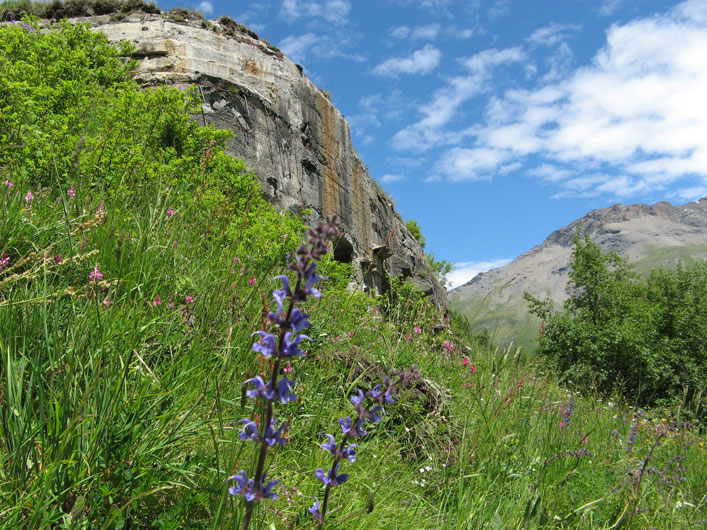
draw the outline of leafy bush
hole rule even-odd
[[[167,86],[143,91],[130,77],[132,63],[124,59],[130,49],[126,43],[115,49],[104,36],[85,25],[74,25],[62,20],[51,32],[39,32],[30,20],[5,28],[0,34],[0,161],[4,176],[19,185],[39,189],[59,184],[53,191],[74,185],[80,190],[78,201],[90,190],[98,190],[106,203],[124,212],[126,205],[150,204],[158,193],[168,193],[170,205],[203,229],[206,237],[226,238],[235,248],[236,254],[261,263],[283,263],[286,254],[296,248],[304,224],[290,214],[277,212],[262,198],[258,179],[247,171],[244,163],[225,154],[222,147],[232,132],[198,125],[190,116],[198,111],[198,99],[193,91],[186,93]]]
[[[27,14],[41,18],[59,20],[63,18],[102,15],[118,13],[129,13],[135,11],[153,14],[160,14],[160,9],[152,2],[146,2],[142,0],[54,0],[50,2],[25,0],[12,0],[1,3],[0,8],[0,21],[6,21],[20,19]]]
[[[406,223],[407,228],[420,245],[423,250],[426,244],[426,240],[421,231],[421,228],[419,224],[416,220],[411,220]]]
[[[703,263],[686,268],[679,266],[676,271],[656,270],[645,280],[640,280],[625,259],[612,252],[604,253],[587,237],[575,237],[575,246],[570,262],[570,285],[576,290],[561,311],[554,311],[551,303],[526,295],[531,304],[531,311],[545,322],[539,341],[539,350],[566,380],[585,386],[594,384],[600,392],[606,394],[619,389],[629,401],[640,406],[671,403],[685,398],[694,412],[700,412],[699,399],[707,383],[707,264]]]

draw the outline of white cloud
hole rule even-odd
[[[546,168],[536,175],[560,189],[556,196],[606,196],[627,198],[680,186],[688,197],[707,184],[707,53],[707,2],[697,0],[683,3],[665,14],[614,25],[608,30],[606,43],[588,66],[564,73],[560,79],[529,90],[508,90],[501,96],[488,100],[484,124],[459,131],[450,130],[447,119],[439,118],[433,123],[434,135],[421,136],[426,140],[453,140],[459,145],[464,138],[473,141],[471,148],[455,147],[440,157],[439,167],[457,172],[444,171],[448,178],[484,178],[512,162],[534,156],[533,165],[573,169],[573,177]],[[452,102],[448,96],[455,93],[455,80],[450,80],[448,86],[433,96],[429,109],[443,100],[447,102],[446,116],[473,94],[459,95]],[[486,62],[482,56],[466,62],[469,67],[483,69]],[[398,132],[398,140],[407,140],[407,145],[415,145],[406,135],[410,130]],[[428,115],[412,127],[432,120]]]
[[[410,33],[410,28],[407,26],[401,26],[390,29],[390,35],[394,38],[402,40],[408,37]]]
[[[572,24],[565,24],[551,23],[553,24],[535,30],[527,39],[528,42],[538,45],[550,46],[554,46],[563,42],[567,39],[569,33],[577,32],[581,29],[580,26]]]
[[[420,26],[413,28],[410,37],[411,39],[430,40],[435,40],[440,30],[440,24],[429,24],[431,25]]]
[[[419,121],[397,132],[394,136],[392,142],[394,148],[400,150],[408,150],[422,152],[436,146],[458,143],[465,134],[444,130],[455,115],[462,104],[489,87],[486,84],[494,68],[500,65],[521,61],[525,58],[525,53],[518,47],[500,50],[494,49],[486,50],[460,62],[472,73],[465,76],[460,76],[449,79],[446,87],[440,88],[434,93],[432,101],[420,109],[423,116]]]
[[[289,36],[282,40],[278,46],[290,59],[296,63],[300,63],[304,62],[309,53],[312,48],[318,46],[322,38],[322,37],[312,33],[308,33],[298,36]]]
[[[464,30],[460,30],[453,32],[454,36],[459,39],[468,39],[477,33],[472,29],[462,29]]]
[[[489,17],[493,19],[498,18],[504,16],[510,12],[511,4],[511,0],[496,0],[494,4],[490,7],[488,11]]]
[[[482,148],[453,148],[446,151],[438,163],[436,168],[438,173],[445,175],[450,181],[487,180],[491,178],[490,171],[495,170],[509,160],[512,156],[510,152],[496,149]]]
[[[454,263],[452,271],[447,278],[451,289],[465,284],[478,274],[496,268],[501,267],[511,262],[511,259],[498,259],[494,260],[474,262],[474,261]]]
[[[703,186],[698,186],[679,190],[671,197],[680,201],[693,201],[698,200],[702,198],[707,197],[707,185]]]
[[[496,49],[490,49],[482,51],[467,59],[461,61],[468,69],[476,74],[485,74],[495,67],[503,64],[507,64],[521,61],[525,59],[526,55],[520,47],[515,47],[500,50]]]
[[[380,63],[374,68],[373,73],[378,75],[395,77],[400,74],[430,74],[438,65],[442,55],[440,50],[431,45],[426,45],[425,47],[414,52],[408,57],[391,58]]]
[[[404,180],[404,176],[397,174],[386,174],[381,177],[380,181],[385,184],[397,182]]]
[[[351,7],[350,0],[325,0],[321,1],[301,0],[283,0],[282,5],[282,17],[287,20],[294,21],[301,17],[323,18],[326,21],[337,24],[345,24],[349,22],[348,17]]]
[[[601,4],[596,11],[601,15],[606,16],[612,15],[623,2],[623,0],[603,0]]]
[[[544,181],[554,183],[563,181],[571,177],[573,173],[570,170],[550,164],[543,164],[526,172],[528,175],[540,178]]]
[[[214,7],[212,2],[208,1],[203,1],[198,4],[197,9],[198,10],[204,14],[205,16],[209,16],[213,14]]]
[[[418,26],[411,28],[407,26],[400,26],[392,28],[389,33],[393,38],[401,40],[409,38],[413,40],[434,40],[438,36],[441,26],[437,23],[433,24]]]
[[[361,62],[365,59],[361,55],[345,53],[344,48],[350,44],[350,41],[333,36],[309,32],[302,35],[290,35],[278,43],[278,46],[286,56],[296,63],[304,63],[308,58],[312,57],[316,59],[326,60],[336,58],[342,58]]]

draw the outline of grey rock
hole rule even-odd
[[[276,48],[244,29],[214,21],[204,27],[199,21],[174,22],[163,15],[133,13],[118,21],[108,16],[81,18],[114,42],[126,40],[135,45],[134,57],[140,62],[134,77],[145,86],[166,84],[185,89],[196,84],[203,100],[203,113],[198,119],[236,132],[227,152],[245,160],[250,169],[258,175],[264,195],[278,207],[295,212],[310,211],[310,220],[337,213],[343,221],[344,234],[335,244],[334,252],[338,259],[353,262],[357,286],[379,292],[385,289],[384,273],[409,276],[428,293],[439,309],[446,310],[446,292],[428,268],[422,248],[408,230],[389,199],[372,180],[352,145],[349,125],[324,92],[318,89],[303,73],[302,67],[293,63]]]

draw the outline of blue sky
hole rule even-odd
[[[707,195],[707,0],[668,1],[644,0],[302,0],[214,1],[195,2],[158,1],[161,8],[195,7],[212,19],[225,13],[283,50],[320,88],[330,91],[332,100],[351,124],[353,143],[370,172],[391,195],[404,219],[417,219],[427,240],[427,251],[456,264],[451,283],[459,286],[479,271],[505,263],[543,241],[552,232],[593,209],[623,203],[668,201],[678,205]]]

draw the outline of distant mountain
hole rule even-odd
[[[478,275],[464,285],[449,291],[450,306],[466,315],[477,332],[487,329],[501,344],[513,340],[526,347],[532,347],[540,325],[539,319],[529,314],[523,293],[527,291],[540,298],[550,298],[560,303],[568,298],[568,266],[575,234],[588,232],[590,238],[606,251],[613,250],[633,263],[639,272],[645,273],[658,266],[671,267],[680,261],[686,264],[707,259],[707,196],[699,201],[676,206],[663,201],[655,204],[615,205],[608,208],[595,210],[553,233],[543,242],[507,265]]]

